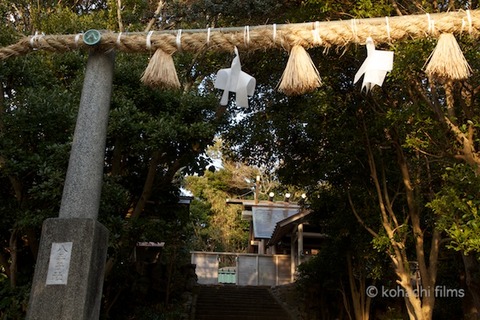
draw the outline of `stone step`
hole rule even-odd
[[[231,315],[227,316],[223,315],[217,316],[219,315],[207,315],[205,316],[201,315],[195,317],[195,320],[290,320],[290,318],[274,316],[254,315]]]
[[[195,320],[291,320],[288,314],[283,308],[274,298],[270,292],[268,287],[246,286],[224,285],[203,285],[198,287],[198,291],[195,310]]]

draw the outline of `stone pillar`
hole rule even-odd
[[[265,239],[262,239],[258,241],[258,254],[265,254]]]
[[[296,234],[293,230],[292,232],[290,246],[290,264],[291,280],[292,284],[295,280],[296,264]]]
[[[27,315],[27,319],[43,320],[60,319],[90,320],[99,318],[109,231],[97,221],[101,193],[107,128],[114,67],[114,52],[107,53],[92,50],[88,59],[67,174],[62,199],[59,218],[48,219],[44,222]]]
[[[72,146],[59,215],[60,218],[88,218],[97,219],[103,178],[103,171],[107,129],[114,65],[113,52],[105,53],[93,51],[90,55],[87,64],[75,131]]]
[[[297,254],[298,258],[297,263],[297,267],[302,263],[303,255],[304,257],[303,238],[303,225],[301,222],[299,225],[298,223],[297,229],[298,237],[297,235],[298,241],[297,239],[298,243],[297,250],[298,250]]]

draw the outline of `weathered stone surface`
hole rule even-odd
[[[92,51],[88,59],[76,125],[62,199],[59,216],[61,218],[97,218],[98,214],[103,176],[104,159],[109,111],[111,96],[114,67],[114,52],[106,53]]]
[[[43,225],[40,250],[38,256],[27,315],[27,319],[33,320],[72,319],[98,319],[99,315],[108,240],[108,232],[106,228],[94,219],[73,218],[69,219],[54,218],[46,220]],[[47,284],[47,277],[49,269],[49,264],[51,268],[59,270],[57,274],[53,273],[54,280],[62,280],[67,284]],[[61,251],[52,254],[52,247],[54,243],[60,244],[65,243],[71,243],[71,252],[57,245],[56,249]],[[70,255],[70,260],[67,277],[62,272],[64,266],[62,260],[66,255]],[[49,279],[51,283],[52,270]]]

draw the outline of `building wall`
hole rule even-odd
[[[199,284],[214,284],[218,283],[218,261],[220,255],[232,255],[236,257],[236,262],[235,266],[236,272],[236,285],[249,285],[272,286],[286,284],[292,282],[290,261],[290,256],[286,255],[260,255],[256,254],[197,252],[192,252],[192,264],[196,264],[196,272]]]
[[[191,262],[196,266],[196,272],[198,279],[198,283],[203,284],[218,284],[218,270],[219,266],[218,259],[218,255],[214,254],[192,254]]]

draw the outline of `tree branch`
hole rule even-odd
[[[144,209],[146,204],[150,197],[152,192],[155,179],[157,171],[157,166],[159,162],[161,155],[159,149],[153,152],[150,162],[142,193],[132,213],[131,217],[136,218],[140,216]]]
[[[121,11],[122,9],[122,4],[121,0],[117,0],[117,17],[119,29],[120,32],[124,32],[124,28],[123,23]]]
[[[455,157],[465,160],[464,161],[468,164],[475,168],[475,170],[479,175],[480,171],[480,160],[476,152],[473,142],[474,129],[472,123],[469,123],[468,133],[464,134],[459,128],[459,127],[452,122],[448,117],[445,117],[445,121],[455,136],[457,141],[462,145],[462,154]]]
[[[10,238],[9,242],[10,258],[10,264],[9,268],[10,274],[10,284],[12,288],[15,288],[17,284],[17,263],[18,259],[17,248],[17,241],[18,243],[17,235],[18,231],[17,229],[13,229]]]
[[[154,13],[154,15],[150,20],[147,26],[144,31],[145,32],[149,32],[159,15],[165,4],[166,3],[162,0],[160,0]]]
[[[366,225],[366,224],[363,220],[359,215],[354,205],[349,192],[347,192],[349,203],[352,210],[352,211],[357,219],[357,220],[370,234],[376,238],[379,236],[375,231]]]

